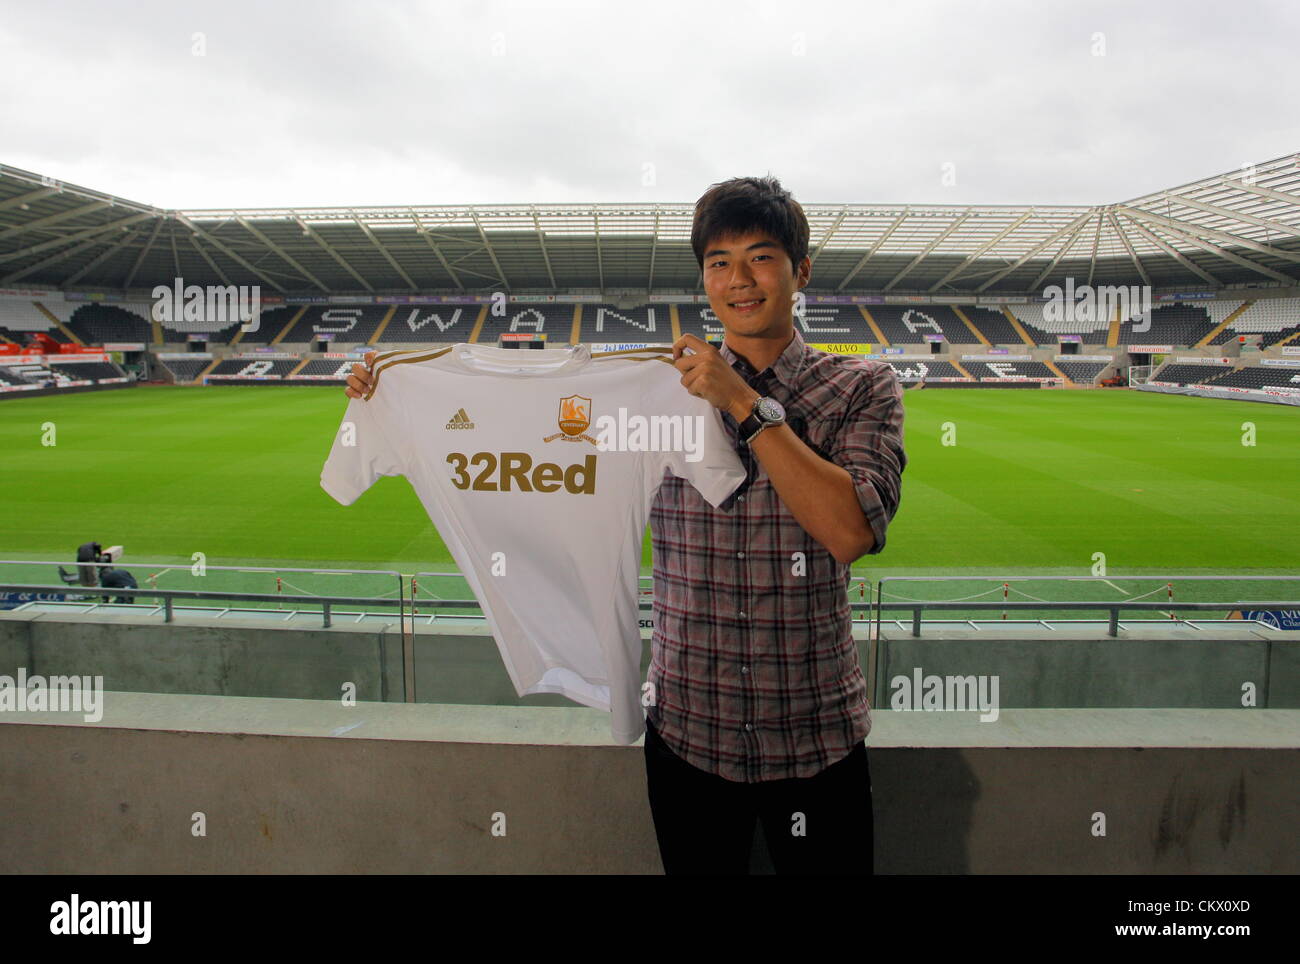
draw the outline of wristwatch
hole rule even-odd
[[[748,445],[763,430],[768,427],[785,423],[786,416],[784,408],[775,398],[764,396],[756,399],[751,414],[738,425],[738,435],[743,442]]]

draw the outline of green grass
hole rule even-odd
[[[861,559],[855,571],[867,577],[967,572],[1089,575],[1095,553],[1104,553],[1109,572],[1300,572],[1300,411],[1285,406],[1118,391],[926,390],[905,392],[907,465],[902,502],[882,554]],[[209,565],[392,569],[406,573],[453,568],[450,556],[405,479],[383,478],[352,507],[339,506],[319,488],[319,474],[347,401],[338,387],[153,387],[0,401],[0,559],[69,559],[82,541],[124,545],[138,579],[142,560],[188,565],[193,552],[204,552]],[[331,577],[303,575],[307,591],[327,591]],[[42,446],[43,423],[54,423],[58,444]],[[956,445],[941,445],[944,422],[955,424]],[[1255,424],[1256,445],[1242,445],[1243,422]]]

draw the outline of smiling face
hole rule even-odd
[[[750,231],[737,235],[716,238],[707,245],[703,261],[703,281],[713,310],[729,334],[744,337],[773,337],[790,330],[794,295],[807,284],[811,269],[810,258],[805,257],[796,272],[786,251],[771,235],[761,231]]]

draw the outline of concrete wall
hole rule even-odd
[[[1204,631],[1169,629],[1156,638],[1141,638],[1135,630],[1113,639],[1084,637],[1016,639],[974,637],[970,634],[936,633],[924,638],[888,638],[881,641],[873,705],[888,706],[897,676],[911,677],[915,667],[940,676],[996,675],[999,679],[999,701],[1003,707],[1176,707],[1241,708],[1244,687],[1252,686],[1258,707],[1300,708],[1300,641],[1296,635],[1260,632],[1231,639],[1215,638]]]
[[[114,617],[52,613],[0,613],[0,674],[15,675],[21,665],[30,674],[101,675],[110,690],[337,700],[345,683],[355,683],[358,700],[404,701],[401,629],[396,618],[359,624],[342,619],[323,629],[320,618],[305,616],[283,622],[251,618],[209,618],[179,615],[173,624],[139,611]],[[1216,638],[1206,631],[1164,626],[1122,633],[1117,640],[1080,631],[1049,632],[1033,625],[1011,632],[931,631],[921,640],[890,630],[880,642],[872,705],[889,706],[890,681],[920,666],[927,675],[999,675],[999,702],[1006,707],[1240,707],[1243,683],[1254,684],[1260,708],[1298,708],[1300,697],[1300,634],[1244,629]],[[517,697],[495,644],[484,625],[419,625],[413,642],[417,702],[571,707],[563,696]],[[870,675],[873,659],[864,624],[857,628],[861,664]],[[644,630],[643,674],[649,660],[649,630]]]
[[[595,710],[368,703],[108,693],[103,720],[87,724],[78,713],[0,712],[0,873],[659,873],[661,869],[646,794],[642,749],[610,744],[607,716]],[[973,714],[877,711],[868,744],[873,783],[877,873],[1294,873],[1300,871],[1297,846],[1300,710],[1022,710],[1010,709],[995,723],[980,723]],[[505,836],[491,833],[496,813],[505,815]],[[206,835],[194,835],[195,813],[204,814]],[[768,867],[759,849],[753,867]]]

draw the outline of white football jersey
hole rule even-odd
[[[351,399],[321,475],[321,487],[341,504],[350,505],[381,476],[403,475],[409,480],[481,606],[518,695],[556,692],[587,706],[611,711],[613,739],[628,745],[643,735],[638,587],[642,542],[652,501],[666,470],[692,483],[709,503],[717,507],[742,483],[746,472],[727,438],[718,409],[684,389],[669,347],[592,354],[586,345],[535,350],[460,344],[448,348],[381,353],[374,362],[375,381],[367,400]]]

